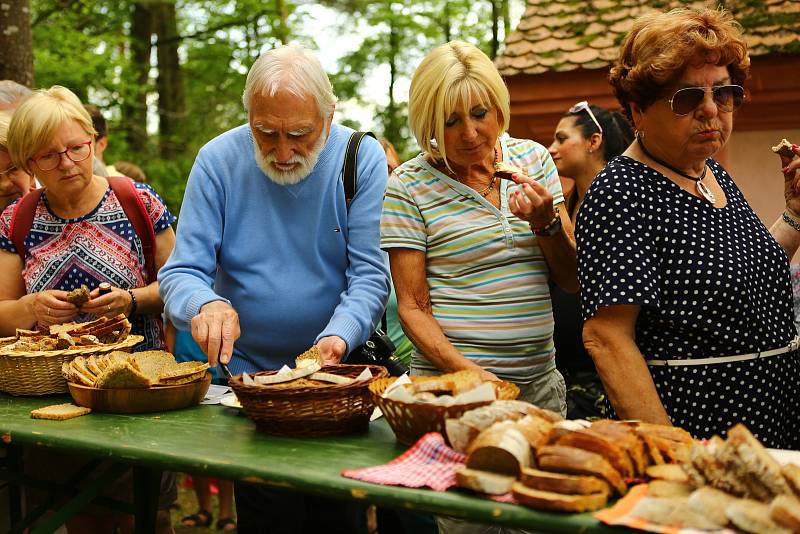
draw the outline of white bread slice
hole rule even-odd
[[[677,464],[662,464],[650,466],[646,469],[646,475],[653,479],[666,480],[676,482],[689,482],[689,478],[686,472],[682,466]]]
[[[512,487],[513,496],[519,503],[536,509],[577,513],[596,510],[607,505],[608,493],[599,493],[584,495],[577,495],[563,494],[532,489],[520,483],[514,483]]]
[[[464,453],[472,442],[483,430],[500,421],[512,419],[521,419],[526,413],[531,404],[520,401],[499,400],[490,404],[465,412],[459,419],[445,419],[445,428],[448,440],[451,445],[456,451]]]
[[[641,518],[653,523],[680,528],[689,528],[711,530],[717,530],[725,526],[715,523],[702,513],[696,511],[686,505],[686,498],[656,498],[648,496],[639,501],[630,512],[631,516]]]
[[[739,499],[722,491],[709,486],[705,486],[697,489],[689,495],[687,502],[689,507],[699,513],[704,514],[713,522],[719,525],[725,525],[729,522],[725,513],[726,507]]]
[[[564,494],[584,494],[605,493],[610,494],[611,490],[607,482],[599,478],[592,476],[570,475],[559,473],[548,472],[530,468],[523,468],[520,477],[520,482],[526,486],[542,491],[546,491]]]
[[[784,527],[789,529],[795,534],[800,533],[800,500],[794,497],[786,495],[780,495],[773,500],[769,507],[770,517],[777,523]]]
[[[470,446],[466,463],[467,467],[474,469],[487,471],[517,477],[523,467],[529,467],[531,463],[531,451],[530,446],[526,438],[514,425],[513,421],[504,421],[495,424],[483,431],[473,442]]]
[[[653,480],[648,485],[648,496],[657,497],[670,497],[687,498],[695,490],[694,486],[687,482],[679,482],[663,480]]]
[[[346,376],[333,374],[331,373],[317,372],[309,375],[309,379],[332,383],[335,384],[349,384],[355,380]]]
[[[773,520],[770,515],[770,506],[766,504],[750,499],[740,499],[728,505],[725,510],[726,515],[731,522],[739,529],[745,532],[756,534],[791,534],[791,530],[782,526]]]
[[[81,416],[91,412],[90,408],[78,406],[70,403],[63,403],[65,404],[52,405],[44,407],[31,411],[31,417],[37,419],[61,420],[65,420]]]
[[[488,494],[495,495],[505,494],[511,491],[512,486],[516,480],[513,476],[502,475],[490,472],[472,469],[465,467],[456,472],[457,486]]]
[[[256,385],[268,385],[288,382],[308,376],[320,370],[320,366],[317,362],[312,362],[301,368],[300,367],[293,369],[285,373],[266,375],[260,375],[253,377]]]

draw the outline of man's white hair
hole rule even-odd
[[[243,106],[249,114],[250,103],[255,94],[266,94],[273,96],[282,90],[299,97],[311,96],[316,100],[320,114],[325,120],[334,110],[337,100],[328,77],[319,61],[311,51],[299,45],[291,44],[273,49],[263,53],[252,66],[248,74],[243,95]]]

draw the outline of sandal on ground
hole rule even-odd
[[[213,517],[210,511],[204,509],[200,509],[197,513],[187,516],[186,516],[181,519],[181,524],[185,526],[194,527],[210,527]]]
[[[230,516],[225,518],[220,518],[216,523],[216,529],[224,532],[233,533],[237,531],[236,527],[236,523]],[[233,528],[225,528],[230,526],[233,526]]]

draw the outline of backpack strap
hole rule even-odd
[[[26,251],[24,242],[25,238],[31,229],[35,215],[37,205],[43,193],[43,188],[38,188],[28,193],[21,198],[14,209],[10,223],[9,234],[10,241],[14,244],[16,250],[21,259],[24,267]]]
[[[156,280],[155,258],[156,248],[154,228],[147,211],[135,187],[133,180],[127,177],[120,176],[106,177],[122,208],[132,225],[142,244],[145,261],[145,271],[147,283],[150,284]]]
[[[363,138],[368,135],[376,139],[376,136],[371,132],[354,132],[349,139],[342,170],[346,204],[348,211],[356,191],[356,176],[358,151]]]

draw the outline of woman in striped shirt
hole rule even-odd
[[[416,70],[412,80],[409,103],[410,128],[424,152],[394,170],[388,183],[381,226],[383,248],[389,252],[401,324],[414,345],[412,373],[435,374],[465,369],[476,370],[487,380],[509,380],[521,387],[520,398],[564,414],[566,409],[564,382],[554,363],[553,320],[548,284],[550,279],[567,291],[577,292],[575,244],[569,215],[561,208],[563,197],[556,168],[546,148],[530,140],[514,139],[505,134],[510,118],[508,90],[489,58],[474,46],[454,40],[431,51]],[[512,180],[501,179],[495,173],[495,163],[517,167]]]

